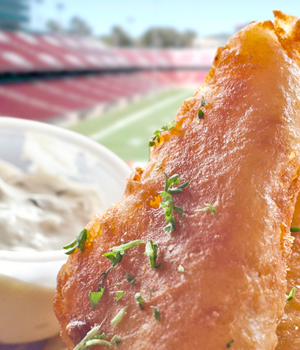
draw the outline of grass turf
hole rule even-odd
[[[118,108],[102,114],[95,118],[84,120],[69,127],[72,130],[88,136],[99,142],[111,150],[124,160],[128,162],[143,163],[147,161],[149,157],[149,152],[148,141],[155,131],[165,124],[173,120],[182,101],[186,98],[192,96],[194,90],[181,88],[164,92],[128,105],[122,108]]]

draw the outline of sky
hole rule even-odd
[[[259,21],[273,19],[272,10],[278,10],[300,17],[300,1],[294,0],[254,0],[248,1],[226,0],[155,0],[31,0],[31,29],[39,31],[45,29],[45,23],[50,19],[57,19],[66,26],[72,16],[80,16],[92,27],[94,35],[98,36],[108,34],[112,26],[119,25],[134,37],[138,37],[151,26],[173,27],[180,31],[192,29],[200,36],[205,36],[222,33],[234,33],[237,25],[243,25],[255,20]]]

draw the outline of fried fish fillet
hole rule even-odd
[[[219,49],[209,75],[192,98],[183,102],[175,119],[175,126],[166,128],[152,139],[151,159],[143,169],[137,169],[128,180],[126,190],[122,200],[103,215],[98,215],[86,226],[90,235],[86,241],[84,252],[76,249],[59,273],[54,308],[60,323],[62,338],[71,350],[96,325],[100,325],[100,331],[105,333],[108,340],[118,334],[121,349],[149,350],[154,349],[175,350],[205,349],[268,350],[274,349],[277,343],[276,329],[283,312],[286,300],[286,263],[290,252],[291,240],[289,229],[299,188],[300,106],[300,71],[296,61],[288,56],[286,48],[278,39],[274,23],[268,22],[252,23],[233,37],[226,46]],[[152,240],[152,268],[149,262],[144,243],[131,247],[112,270],[112,262],[102,254],[112,252],[112,248],[140,239],[147,244],[147,252]],[[174,186],[189,182],[182,192],[170,195],[173,203],[166,205],[167,179],[176,174],[184,179]],[[99,302],[92,305],[90,292],[104,292]],[[170,205],[174,210],[176,230],[170,229]],[[125,292],[120,300],[116,301],[117,291]],[[157,262],[153,252],[157,246]],[[103,345],[96,345],[93,349],[102,349]]]
[[[278,343],[276,350],[300,350],[300,338],[299,334],[300,330],[300,252],[300,236],[295,233],[295,239],[293,243],[292,252],[288,263],[287,280],[287,295],[295,288],[296,292],[292,300],[287,301],[283,316],[277,330],[278,339]],[[284,14],[279,11],[274,11],[275,17],[275,31],[281,44],[285,49],[289,57],[297,62],[300,67],[300,19],[296,17]],[[298,196],[292,222],[292,226],[300,226],[300,196]]]
[[[278,343],[276,350],[300,350],[300,338],[299,334],[300,330],[300,235],[295,233],[295,239],[293,243],[292,252],[291,256],[289,260],[287,275],[287,295],[294,287],[296,291],[293,299],[287,302],[282,319],[277,329]],[[300,195],[298,197],[292,222],[292,226],[300,227]]]

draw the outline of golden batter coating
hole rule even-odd
[[[299,337],[300,329],[300,234],[296,233],[292,249],[292,253],[289,261],[287,275],[287,296],[294,287],[295,289],[295,293],[293,299],[287,302],[285,307],[284,314],[277,329],[278,343],[276,350],[300,350],[300,335]],[[292,226],[300,227],[300,197],[298,196],[296,207],[292,223]]]
[[[286,286],[286,261],[290,252],[291,240],[289,229],[299,188],[300,106],[300,71],[297,64],[278,40],[273,23],[269,22],[252,23],[233,37],[225,47],[219,49],[212,68],[204,84],[198,88],[193,98],[184,101],[179,110],[174,127],[162,132],[151,147],[151,159],[143,169],[139,169],[128,179],[125,193],[121,201],[102,216],[98,215],[86,227],[90,234],[82,254],[78,248],[59,272],[54,308],[61,325],[63,339],[71,350],[94,325],[101,325],[100,330],[106,333],[108,339],[117,334],[122,339],[120,349],[147,350],[151,349],[180,350],[200,349],[272,350],[277,344],[276,327],[284,311]],[[93,311],[89,297],[89,291],[98,292],[102,275],[112,264],[103,254],[110,252],[112,247],[136,240],[151,241],[158,246],[156,266],[161,264],[163,268],[151,268],[143,243],[129,249],[114,269],[110,270],[100,287],[105,287],[102,298]],[[165,189],[165,172],[169,178],[175,174],[184,179],[176,187],[189,180],[189,185],[180,193],[172,195],[174,205],[183,209],[184,217],[174,211],[176,231],[166,232],[163,228],[167,225],[159,193]],[[117,325],[112,325],[111,321],[123,307],[128,307]],[[139,292],[144,299],[142,311],[134,297]],[[120,301],[115,301],[116,291],[126,291]],[[211,210],[200,211],[211,204],[216,210],[216,217]],[[125,277],[126,271],[136,282],[131,284]],[[92,349],[103,349],[102,345]]]
[[[292,254],[289,259],[287,275],[287,296],[295,287],[295,294],[292,300],[287,302],[282,319],[277,329],[278,343],[276,350],[300,350],[300,266],[300,236],[296,232],[292,250]],[[290,58],[296,61],[299,66],[300,64],[300,19],[296,17],[284,14],[279,11],[274,11],[275,17],[275,30],[280,42],[285,49]],[[292,226],[300,226],[300,195],[298,197],[292,222]]]

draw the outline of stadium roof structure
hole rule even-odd
[[[159,69],[174,68],[208,68],[213,60],[215,53],[215,49],[197,50],[193,49],[189,50],[183,49],[144,49],[106,48],[97,39],[77,37],[65,35],[37,35],[21,32],[10,32],[0,31],[0,73],[18,73],[52,71],[86,71],[124,69],[150,69],[155,68]]]

